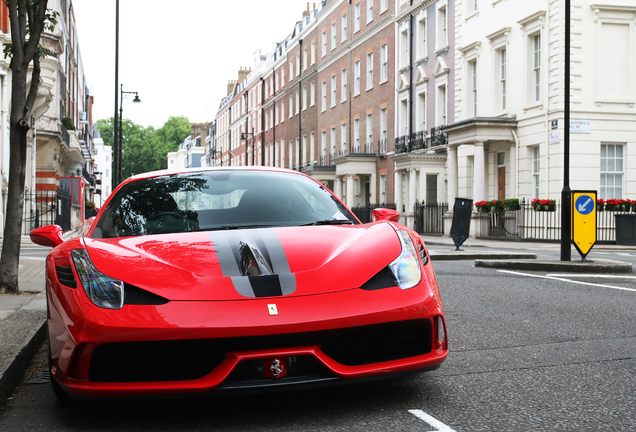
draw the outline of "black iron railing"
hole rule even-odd
[[[559,241],[561,237],[561,206],[558,202],[551,211],[537,211],[528,201],[522,201],[518,210],[487,212],[486,216],[480,219],[480,231],[483,237]],[[612,243],[616,241],[616,232],[615,215],[629,213],[629,211],[610,211],[597,211],[597,242]]]
[[[443,216],[448,210],[448,204],[435,202],[430,203],[422,202],[415,205],[415,228],[418,233],[425,234],[442,235],[444,232],[444,223]]]
[[[431,128],[431,147],[434,147],[448,144],[448,134],[441,131],[441,127],[433,127],[435,128]]]
[[[409,152],[408,141],[409,136],[408,135],[404,135],[404,136],[397,137],[395,140],[395,152],[396,154],[407,153]]]
[[[64,231],[70,230],[71,224],[71,197],[70,192],[61,189],[56,191],[38,191],[25,193],[22,226],[22,232],[27,234],[32,230],[42,226],[56,224],[62,226]]]
[[[66,145],[66,146],[70,148],[70,137],[68,132],[66,128],[62,125],[61,128],[61,136],[63,141]]]

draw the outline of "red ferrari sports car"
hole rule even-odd
[[[444,313],[436,277],[424,244],[415,232],[397,223],[399,213],[388,209],[375,209],[373,223],[362,224],[324,185],[299,172],[264,167],[222,168],[151,172],[127,179],[115,190],[96,217],[88,220],[80,236],[63,242],[60,226],[45,226],[30,232],[35,244],[54,246],[46,260],[46,278],[51,381],[57,396],[73,398],[198,393],[325,384],[385,377],[437,368],[448,356]]]

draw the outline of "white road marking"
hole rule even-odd
[[[582,277],[599,278],[632,279],[636,279],[636,276],[620,275],[613,275],[593,274],[549,274],[546,276],[555,277]]]
[[[595,251],[595,254],[608,255],[616,255],[632,257],[632,256],[636,256],[636,253],[620,252],[609,252],[599,251]]]
[[[636,292],[636,289],[615,286],[600,284],[578,281],[571,280],[559,277],[538,275],[519,272],[510,271],[504,270],[498,270],[498,272],[520,275],[524,276],[540,278],[556,280],[577,284],[593,286],[620,290]]]
[[[436,432],[456,432],[448,426],[422,411],[423,410],[414,409],[409,411],[410,413],[417,417],[436,429]]]

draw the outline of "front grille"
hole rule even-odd
[[[178,341],[160,341],[115,343],[99,345],[92,355],[89,372],[89,380],[96,382],[139,382],[192,380],[200,378],[206,375],[220,364],[225,359],[225,354],[215,349],[215,340],[180,340]]]
[[[431,321],[423,319],[324,331],[238,338],[185,340],[179,341],[132,342],[105,344],[98,346],[92,355],[88,380],[96,382],[134,382],[191,380],[201,378],[215,369],[223,360],[227,352],[319,345],[323,352],[337,362],[349,366],[370,364],[422,355],[432,351]],[[251,378],[257,364],[244,363],[234,372],[233,378]],[[303,359],[298,373],[314,373],[318,371],[313,363]]]
[[[71,288],[76,288],[77,286],[74,276],[72,268],[69,266],[56,266],[56,275],[58,280],[61,284]]]
[[[431,325],[429,320],[415,320],[410,321],[382,324],[353,328],[321,344],[322,351],[337,362],[348,366],[352,366],[376,363],[418,356],[429,353],[432,346]]]

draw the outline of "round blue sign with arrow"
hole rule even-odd
[[[594,209],[594,201],[592,196],[588,195],[581,195],[576,199],[575,204],[575,210],[582,215],[586,215],[591,213]]]

